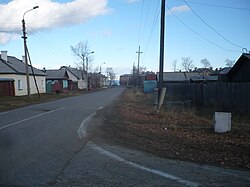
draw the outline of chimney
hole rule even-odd
[[[7,60],[7,51],[1,51],[1,59],[5,60],[6,62]]]
[[[25,63],[26,61],[25,60],[25,56],[22,56],[22,62]]]

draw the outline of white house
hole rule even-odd
[[[26,72],[24,60],[20,60],[15,57],[7,55],[7,51],[1,51],[0,60],[0,78],[11,79],[15,80],[14,81],[15,96],[18,96],[27,95],[27,89]],[[45,73],[35,68],[33,68],[34,72],[34,76],[33,75],[32,70],[30,65],[29,64],[28,68],[30,83],[30,93],[32,94],[36,94],[37,90],[35,84],[34,78],[35,77],[38,87],[40,93],[46,93]]]
[[[85,73],[82,72],[84,71],[78,70],[80,69],[64,66],[63,66],[59,69],[65,69],[67,72],[70,80],[71,80],[75,83],[77,83],[78,89],[83,90],[83,89],[87,89],[88,85],[88,80]]]

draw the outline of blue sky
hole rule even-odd
[[[137,64],[137,51],[140,44],[142,53],[140,64],[151,71],[158,71],[159,57],[159,36],[160,6],[161,0],[77,0],[73,1],[67,0],[15,0],[13,1],[1,0],[0,9],[4,11],[0,11],[0,50],[8,50],[8,55],[15,56],[21,59],[23,54],[23,42],[21,38],[21,22],[23,13],[34,6],[39,5],[39,9],[34,10],[24,15],[27,25],[28,45],[33,65],[39,68],[54,69],[64,65],[76,66],[77,59],[73,55],[70,49],[71,45],[75,45],[81,41],[88,41],[91,50],[96,52],[93,54],[94,60],[92,65],[93,69],[101,65],[103,70],[107,67],[113,67],[114,71],[119,75],[126,73],[130,73],[133,63]],[[166,6],[165,58],[164,71],[173,71],[172,61],[177,60],[177,69],[181,69],[182,57],[189,57],[193,60],[195,67],[201,67],[200,59],[207,58],[214,68],[224,67],[226,58],[237,60],[242,52],[242,48],[246,48],[250,51],[250,26],[249,22],[250,18],[250,0],[244,0],[166,0]],[[167,9],[171,9],[175,16]]]

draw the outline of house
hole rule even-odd
[[[236,62],[234,65],[227,74],[227,81],[234,82],[250,82],[250,53],[243,53],[240,57]]]
[[[100,73],[88,73],[88,81],[89,89],[95,88],[99,88],[109,86],[109,82],[108,77],[104,75],[99,72]]]
[[[214,73],[214,70],[211,68],[195,68],[194,72],[196,72],[200,75],[204,76],[208,76]]]
[[[157,79],[157,75],[153,73],[146,73],[145,78],[146,81],[156,81]]]
[[[71,90],[77,89],[77,84],[73,84],[75,83],[73,81],[69,79],[69,77],[68,73],[66,69],[60,69],[58,70],[45,70],[46,76],[46,82],[47,88],[46,92],[48,93],[55,92],[59,93],[60,92],[67,92]]]
[[[1,84],[1,89],[4,89],[4,91],[0,91],[2,95],[19,96],[27,95],[27,88],[26,71],[26,67],[24,58],[23,56],[23,60],[20,60],[15,57],[7,55],[7,51],[1,51],[0,64],[0,78],[2,79]],[[35,85],[35,80],[36,80],[39,92],[41,93],[45,93],[46,91],[45,77],[45,73],[35,68],[33,68],[34,74],[34,76],[32,72],[32,68],[29,64],[28,69],[30,85],[30,92],[31,94],[35,94],[37,93],[37,89]]]
[[[81,90],[87,89],[88,85],[88,80],[86,75],[87,74],[82,71],[82,70],[75,68],[64,66],[63,66],[59,69],[64,69],[66,70],[69,77],[70,78],[68,79],[73,81],[73,83],[77,84],[77,88]]]
[[[227,74],[231,69],[231,67],[226,67],[222,68],[218,68],[220,69],[216,68],[213,74],[210,75],[212,76],[217,76],[218,81],[222,82],[227,81]]]
[[[132,83],[133,75],[131,74],[123,74],[125,75],[121,75],[120,78],[120,85],[125,86],[131,85]]]
[[[104,87],[109,86],[108,79],[108,77],[104,75],[101,75],[101,87]]]

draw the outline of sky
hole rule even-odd
[[[138,62],[138,55],[139,45],[142,52],[140,56],[140,66],[146,67],[148,71],[158,72],[159,68],[160,9],[161,5],[161,0],[11,0],[0,0],[0,51],[7,50],[9,55],[22,59],[23,53],[22,24],[23,14],[35,6],[40,7],[25,14],[25,19],[27,31],[27,43],[33,66],[38,68],[57,69],[63,66],[67,66],[76,67],[78,60],[72,53],[70,46],[74,46],[81,42],[87,41],[90,48],[94,53],[89,55],[93,57],[92,68],[92,72],[96,68],[101,66],[103,73],[107,67],[112,67],[117,76],[131,72],[134,63],[136,66]],[[173,63],[176,59],[177,65],[176,70],[182,69],[181,65],[183,57],[190,57],[193,61],[195,67],[202,67],[201,60],[207,58],[213,68],[225,67],[225,59],[237,60],[243,52],[250,50],[250,26],[249,22],[250,18],[250,0],[166,0],[165,35],[164,71],[173,71],[174,68]]]

